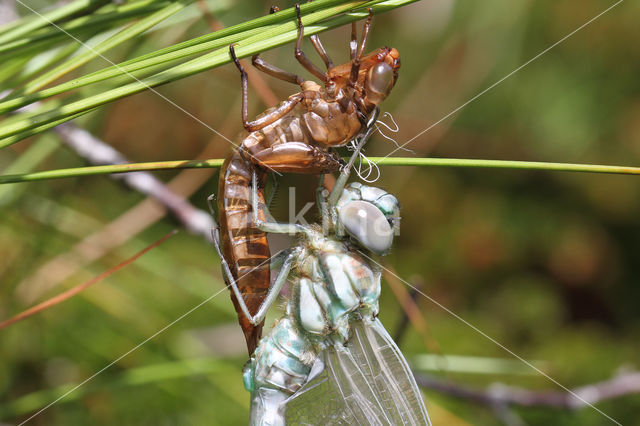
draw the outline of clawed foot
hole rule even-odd
[[[342,169],[343,166],[346,165],[345,161],[339,156],[337,152],[329,152],[318,148],[315,154],[316,160],[323,170],[321,173],[331,173]]]

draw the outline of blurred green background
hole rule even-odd
[[[543,371],[568,388],[605,380],[638,367],[640,356],[640,223],[640,184],[635,177],[484,169],[382,167],[378,185],[395,194],[403,205],[401,233],[385,263],[437,301],[523,358],[538,362]],[[426,0],[375,17],[369,47],[396,46],[403,61],[398,85],[383,106],[400,126],[394,137],[401,144],[430,127],[396,155],[635,165],[640,154],[640,86],[639,3],[625,1],[445,120],[446,115],[606,9],[614,1]],[[30,424],[241,424],[248,420],[248,395],[242,387],[241,370],[247,353],[227,291],[180,317],[223,288],[218,260],[205,238],[184,231],[109,278],[59,306],[0,332],[0,423],[16,424],[152,336],[148,342],[33,419]],[[107,270],[180,225],[157,204],[105,175],[0,187],[0,320]],[[192,118],[154,94],[145,92],[108,105],[76,122],[120,151],[132,162],[197,158],[204,150],[208,158],[223,158],[230,146]],[[499,383],[534,390],[561,390],[522,363],[514,375],[508,371],[514,360],[507,352],[423,296],[416,301],[430,328],[426,338],[410,326],[400,345],[410,362],[429,352],[443,357],[437,367],[425,373],[481,389]],[[231,139],[241,131],[238,75],[234,66],[224,66],[159,88],[160,93]],[[513,407],[505,415],[488,407],[428,390],[424,392],[434,424],[602,425],[611,422],[592,408],[576,410]],[[272,2],[225,1],[199,4],[194,15],[173,26],[161,27],[104,54],[116,62],[265,14]],[[154,172],[183,194],[204,210],[206,197],[217,190],[217,171]],[[284,176],[273,211],[281,220],[287,220],[288,187],[295,186],[299,208],[313,199],[314,179]],[[600,402],[596,407],[623,424],[638,424],[640,394]],[[54,134],[39,137],[52,150],[38,169],[86,166],[85,160],[61,145]],[[464,369],[443,360],[449,355],[494,358],[505,370],[470,373]],[[322,34],[323,42],[335,62],[347,61],[349,27]],[[397,298],[384,286],[380,319],[393,334],[404,315]],[[302,73],[290,45],[264,53],[264,58],[284,68]],[[36,138],[0,151],[1,168],[14,164]],[[384,156],[396,147],[378,135],[367,147],[367,155]],[[266,76],[265,82],[278,99],[285,99],[295,88]],[[250,111],[253,116],[266,107],[252,88]],[[108,65],[98,58],[77,72],[76,76]],[[39,11],[50,4],[31,0],[28,5]]]

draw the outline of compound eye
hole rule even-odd
[[[385,96],[389,93],[392,87],[393,79],[393,69],[389,64],[382,62],[377,64],[370,69],[370,73],[368,81],[370,89]]]
[[[340,220],[349,234],[359,242],[364,247],[377,254],[386,254],[390,249],[393,239],[394,230],[382,212],[377,207],[370,203],[363,201],[351,201],[341,208],[339,214]]]

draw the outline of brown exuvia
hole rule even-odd
[[[304,32],[297,5],[299,37],[295,49],[296,58],[305,68],[324,83],[324,87],[266,63],[256,55],[252,58],[253,65],[271,76],[299,85],[302,90],[276,106],[267,110],[252,121],[248,121],[247,102],[247,76],[230,45],[230,54],[241,74],[242,88],[242,118],[246,132],[242,136],[238,149],[234,149],[223,165],[220,173],[218,199],[220,227],[219,232],[223,255],[250,313],[255,314],[263,302],[270,285],[270,252],[265,232],[254,226],[251,198],[253,172],[258,176],[258,203],[265,203],[264,184],[268,172],[319,174],[338,171],[343,162],[331,148],[344,146],[362,131],[368,117],[380,102],[384,100],[396,83],[400,61],[398,52],[395,48],[383,47],[367,55],[363,54],[372,18],[371,10],[364,27],[361,43],[357,43],[354,22],[350,44],[351,60],[345,64],[334,66],[317,36],[311,36],[311,41],[328,69],[324,72],[311,63],[301,49]],[[263,322],[255,325],[243,314],[232,291],[231,295],[247,344],[248,352],[252,354],[261,336]],[[264,220],[263,213],[258,211],[259,219]]]

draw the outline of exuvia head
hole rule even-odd
[[[397,81],[398,75],[398,70],[400,67],[400,60],[398,51],[394,48],[384,47],[362,59],[364,63],[371,56],[373,60],[371,65],[364,69],[368,68],[363,85],[364,89],[364,103],[367,107],[370,105],[377,106],[387,97]]]
[[[357,183],[351,183],[345,189],[337,205],[339,220],[346,233],[361,246],[377,254],[383,255],[389,252],[392,244],[394,235],[399,231],[399,202],[394,196],[379,188],[367,186]]]
[[[345,64],[335,66],[328,70],[328,87],[345,87],[351,85],[358,95],[358,106],[363,114],[367,115],[388,96],[397,81],[400,64],[399,52],[395,48],[385,47],[376,50],[361,58],[356,82],[351,82],[350,77],[353,61]]]

